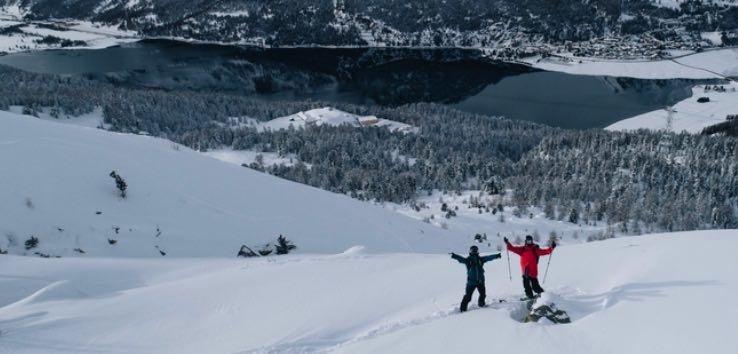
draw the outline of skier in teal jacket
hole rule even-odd
[[[478,305],[481,307],[485,306],[486,291],[483,265],[487,262],[496,259],[501,258],[501,253],[494,254],[483,257],[479,255],[479,250],[477,246],[471,246],[468,257],[463,257],[454,253],[451,253],[451,257],[461,263],[466,265],[467,269],[467,281],[465,294],[461,302],[460,311],[465,312],[472,297],[474,290],[477,289],[479,293]]]

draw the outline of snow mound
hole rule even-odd
[[[529,311],[525,317],[523,322],[531,322],[547,324],[563,324],[570,323],[571,319],[567,313],[558,306],[552,295],[548,293],[545,293],[533,303],[529,303],[528,308]]]
[[[363,246],[354,246],[341,253],[342,256],[358,256],[366,254],[366,248]]]

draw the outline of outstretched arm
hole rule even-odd
[[[521,254],[524,249],[524,247],[520,246],[513,246],[505,236],[503,239],[507,247],[507,250],[519,255],[521,255]]]
[[[451,257],[456,260],[460,263],[461,263],[465,264],[467,259],[466,258],[461,256],[454,253],[451,253]]]
[[[546,249],[543,249],[537,248],[537,255],[542,256],[551,254],[556,246],[556,242],[552,243],[550,247]]]
[[[524,249],[524,247],[522,246],[514,246],[510,243],[507,243],[507,250],[508,250],[516,254],[520,255]]]
[[[501,258],[501,253],[497,253],[499,254],[494,254],[482,257],[481,258],[483,262],[485,262],[492,261],[492,260]]]

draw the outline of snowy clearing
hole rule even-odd
[[[219,150],[211,150],[204,153],[206,155],[222,161],[240,166],[244,164],[249,165],[253,163],[258,163],[261,158],[261,164],[265,167],[277,165],[293,166],[299,160],[295,157],[283,157],[276,153],[261,152],[246,150],[237,150],[221,149]]]
[[[275,130],[287,129],[291,126],[295,128],[303,127],[309,125],[321,125],[325,124],[333,126],[348,125],[356,127],[386,127],[392,131],[411,133],[417,132],[417,128],[406,124],[373,116],[362,116],[353,114],[329,107],[322,108],[299,112],[295,114],[274,119],[267,122],[260,122],[247,118],[248,123],[255,126],[259,129],[266,130],[266,129]]]
[[[693,96],[673,106],[671,112],[667,109],[650,112],[620,121],[607,127],[608,130],[635,130],[640,129],[665,130],[677,132],[686,131],[690,133],[699,133],[706,127],[726,121],[727,115],[738,115],[738,83],[732,83],[727,85],[721,85],[726,91],[707,89],[705,87],[714,87],[714,85],[701,85],[693,88]],[[708,98],[709,102],[701,103],[697,101],[701,98]]]
[[[327,352],[354,353],[430,353],[473,352],[483,348],[502,353],[606,353],[733,354],[738,347],[738,339],[733,334],[738,325],[738,310],[730,305],[738,288],[738,279],[730,272],[738,266],[733,250],[738,247],[738,230],[695,232],[634,237],[556,248],[547,278],[545,298],[570,313],[572,324],[519,323],[523,302],[496,303],[498,299],[514,299],[522,293],[517,255],[512,257],[512,282],[508,278],[506,257],[486,264],[489,307],[482,310],[473,305],[467,314],[456,313],[465,283],[465,268],[445,255],[394,254],[365,255],[358,250],[332,256],[294,256],[241,260],[189,259],[43,259],[0,255],[3,291],[0,297],[0,353],[284,353]]]

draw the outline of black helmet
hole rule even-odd
[[[478,246],[474,245],[470,247],[469,253],[472,254],[478,254],[479,252]]]
[[[525,239],[525,244],[530,245],[528,244],[533,244],[533,236],[529,235],[527,235]]]

